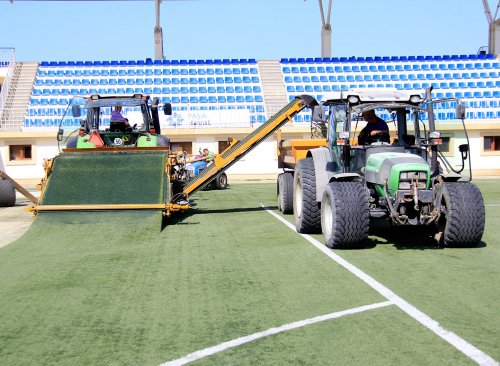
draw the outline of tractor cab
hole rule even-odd
[[[158,113],[158,98],[150,100],[149,96],[144,96],[140,94],[135,94],[131,96],[105,96],[93,95],[88,98],[74,97],[71,101],[60,123],[58,134],[59,147],[83,149],[90,148],[104,148],[108,147],[119,148],[166,146],[170,145],[168,139],[160,135],[160,127]],[[166,115],[171,109],[167,104],[163,109]]]
[[[434,118],[434,106],[444,103],[456,105],[456,120],[462,120],[465,136],[467,136],[463,119],[465,112],[462,104],[458,99],[431,100],[430,95],[431,89],[425,98],[413,91],[408,91],[393,89],[354,89],[346,92],[338,92],[327,95],[313,113],[313,120],[322,120],[327,126],[327,143],[334,160],[334,168],[337,173],[356,173],[364,176],[369,157],[377,153],[412,154],[420,157],[429,164],[432,176],[436,176],[443,172],[443,167],[449,174],[459,174],[464,170],[468,149],[468,143],[459,146],[461,161],[458,168],[447,160],[439,148],[442,143],[441,133]],[[376,133],[362,140],[363,129],[367,124],[362,117],[372,110],[376,116],[387,124],[389,131],[389,137],[381,133]]]

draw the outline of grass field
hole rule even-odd
[[[41,214],[23,238],[0,249],[0,365],[158,365],[184,357],[192,353],[284,325],[334,313],[331,318],[270,335],[226,349],[222,347],[192,363],[203,365],[319,365],[323,364],[416,365],[459,365],[474,364],[473,360],[416,321],[367,284],[346,270],[262,208],[261,204],[276,211],[275,184],[240,184],[223,191],[202,191],[195,196],[195,207],[187,214],[175,218],[161,231],[159,214],[146,212]],[[383,225],[374,226],[370,244],[365,249],[333,252],[366,273],[439,323],[494,359],[500,361],[500,241],[498,237],[500,218],[500,180],[476,181],[485,197],[487,220],[486,231],[480,246],[470,249],[442,249],[413,231],[397,232]],[[350,314],[341,312],[373,305],[371,309]],[[312,237],[322,242],[321,235]]]

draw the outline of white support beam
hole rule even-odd
[[[322,24],[321,35],[321,57],[331,57],[332,53],[331,48],[332,50],[332,43],[331,39],[332,29],[330,21],[331,15],[332,0],[327,0],[329,1],[328,6],[328,10],[326,18],[325,17],[323,6],[323,0],[318,0],[319,5]]]

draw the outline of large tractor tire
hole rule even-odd
[[[284,172],[278,176],[278,185],[277,189],[278,193],[278,207],[280,211],[284,214],[289,214],[293,213],[293,174],[290,172]]]
[[[222,190],[227,188],[227,182],[228,182],[226,173],[222,172],[224,173],[219,174],[215,179],[214,182],[216,189]]]
[[[473,184],[466,182],[446,182],[443,187],[443,200],[444,218],[441,219],[441,244],[448,247],[472,247],[477,245],[480,241],[484,232],[485,222],[485,211],[483,198],[479,189]]]
[[[313,158],[304,158],[306,159],[299,160],[295,168],[293,188],[293,207],[296,229],[299,233],[319,233],[321,230],[321,220],[320,203],[316,201],[316,183],[314,163]]]
[[[321,205],[321,221],[322,231],[327,247],[336,249],[341,248],[347,249],[356,247],[366,241],[369,233],[369,206],[365,186],[359,182],[334,182],[327,185],[323,195]]]
[[[16,201],[16,194],[15,189],[11,182],[7,180],[0,180],[0,207],[11,207],[15,205]]]

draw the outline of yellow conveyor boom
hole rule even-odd
[[[213,162],[208,165],[199,175],[185,186],[183,192],[173,197],[171,202],[175,202],[181,198],[188,197],[209,184],[218,175],[230,167],[268,137],[270,136],[285,124],[293,119],[294,116],[306,107],[311,108],[318,104],[313,97],[307,95],[298,96],[268,120],[242,140],[234,143],[221,153],[214,156]]]

